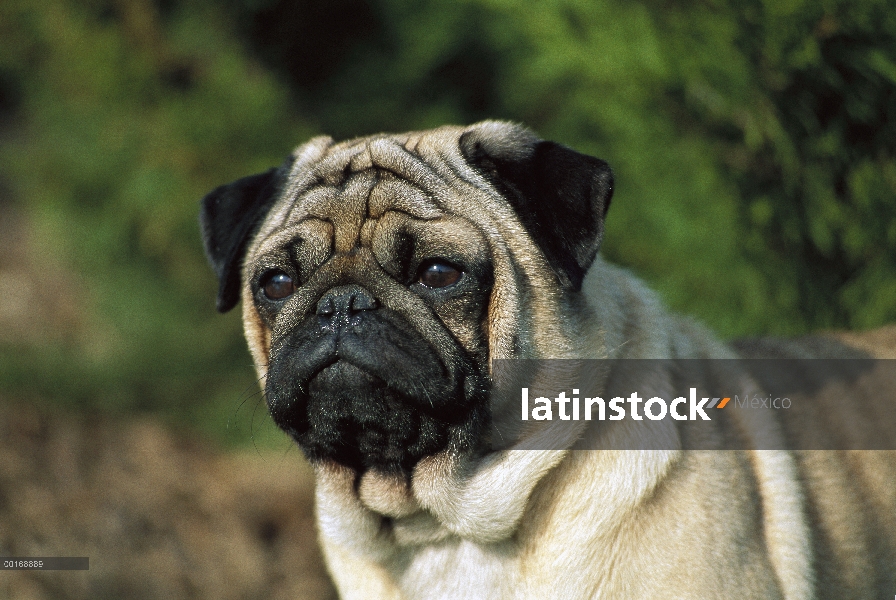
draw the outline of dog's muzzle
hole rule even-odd
[[[472,403],[468,388],[482,388],[465,384],[470,372],[468,364],[440,354],[402,315],[384,306],[364,287],[352,284],[335,287],[324,293],[315,305],[314,312],[274,342],[266,384],[266,393],[270,411],[276,423],[296,440],[310,458],[334,459],[357,469],[409,470],[421,457],[442,450],[448,443],[449,429],[468,420]]]

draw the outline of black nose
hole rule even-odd
[[[333,288],[326,293],[319,301],[316,308],[316,313],[327,325],[339,327],[346,325],[355,325],[361,312],[377,309],[377,301],[370,292],[358,285],[346,285]]]

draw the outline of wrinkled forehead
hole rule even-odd
[[[281,198],[271,210],[256,239],[264,241],[261,246],[270,247],[283,242],[280,238],[304,221],[314,219],[327,222],[334,230],[337,246],[350,245],[365,222],[378,219],[388,212],[397,211],[414,219],[425,220],[436,219],[451,211],[451,198],[457,195],[460,187],[485,185],[463,160],[458,151],[452,152],[445,150],[457,148],[457,132],[446,128],[435,132],[363,138],[335,145],[327,138],[318,138],[297,149],[293,165]]]

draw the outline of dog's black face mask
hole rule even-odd
[[[421,458],[440,452],[475,453],[488,448],[490,330],[496,319],[516,319],[515,315],[491,314],[495,278],[491,232],[463,213],[481,209],[452,188],[453,199],[445,205],[428,186],[435,185],[426,171],[417,171],[410,143],[385,142],[399,163],[375,165],[370,162],[379,139],[337,146],[337,151],[310,167],[312,176],[292,173],[292,160],[277,169],[220,187],[203,199],[202,223],[207,253],[221,281],[217,307],[223,312],[237,303],[242,282],[250,288],[254,311],[246,311],[247,326],[263,331],[268,358],[265,391],[274,422],[295,439],[311,460],[334,460],[360,472],[370,469],[408,474]],[[612,179],[605,163],[527,134],[509,141],[464,134],[453,148],[472,172],[494,187],[488,197],[511,208],[541,251],[561,288],[574,293],[597,250]]]
[[[399,313],[382,305],[371,292],[356,284],[331,288],[320,297],[312,313],[277,339],[271,353],[272,359],[265,388],[271,413],[277,424],[292,436],[311,459],[332,459],[359,470],[410,471],[419,459],[454,445],[458,451],[470,449],[481,436],[486,380],[479,365],[459,347],[440,352]]]

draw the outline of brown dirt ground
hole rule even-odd
[[[0,571],[0,598],[23,600],[204,598],[217,599],[323,599],[336,597],[318,552],[312,512],[312,477],[299,452],[264,454],[254,450],[231,454],[174,432],[148,418],[124,421],[107,417],[95,417],[0,401],[0,556],[89,556],[89,571]]]

